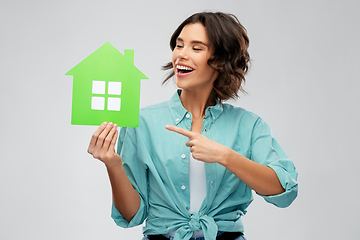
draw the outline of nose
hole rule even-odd
[[[184,47],[180,49],[179,49],[177,53],[177,58],[180,59],[188,59],[188,56],[187,49],[188,48]]]

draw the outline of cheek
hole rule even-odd
[[[218,72],[214,69],[208,65],[207,64],[204,70],[205,73],[206,71],[207,77],[208,77],[213,80],[215,80],[218,76]]]
[[[173,67],[172,71],[176,74],[176,66],[175,66],[177,58],[177,55],[175,51],[173,51],[172,56],[172,67]]]
[[[174,65],[177,59],[177,54],[175,50],[172,52],[172,61],[173,65]]]
[[[207,63],[207,62],[209,58],[208,59],[207,55],[204,54],[202,55],[197,56],[196,61],[201,68],[206,69],[210,66]]]

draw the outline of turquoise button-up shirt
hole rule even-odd
[[[166,130],[164,125],[174,125],[189,130],[191,129],[192,115],[183,106],[179,98],[180,90],[169,101],[141,109],[139,128],[122,128],[119,135],[118,152],[122,158],[124,168],[133,186],[141,198],[141,204],[137,213],[130,222],[126,221],[113,204],[112,211],[112,217],[118,226],[127,228],[139,225],[146,221],[143,231],[145,235],[164,234],[175,231],[175,240],[189,239],[194,231],[203,230],[206,240],[215,240],[218,231],[244,231],[242,218],[253,199],[251,189],[231,172],[221,165],[216,163],[205,163],[207,195],[203,202],[199,212],[190,213],[189,166],[189,148],[184,145],[188,138],[179,134]],[[285,192],[274,196],[263,196],[266,201],[280,207],[288,207],[296,197],[298,191],[297,172],[292,162],[286,155],[272,135],[268,125],[258,116],[241,108],[226,104],[218,104],[208,107],[203,121],[202,134],[212,140],[231,148],[251,160],[272,168],[276,173]]]

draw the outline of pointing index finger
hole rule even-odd
[[[165,127],[166,129],[180,134],[189,138],[193,137],[194,135],[194,133],[185,129],[178,127],[170,125],[166,125]]]

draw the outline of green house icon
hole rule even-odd
[[[103,121],[112,122],[124,127],[138,127],[139,121],[140,93],[140,87],[141,79],[149,79],[141,71],[134,66],[134,50],[124,50],[124,54],[120,53],[117,49],[107,42],[65,74],[73,76],[73,87],[72,106],[71,125],[100,125]]]

